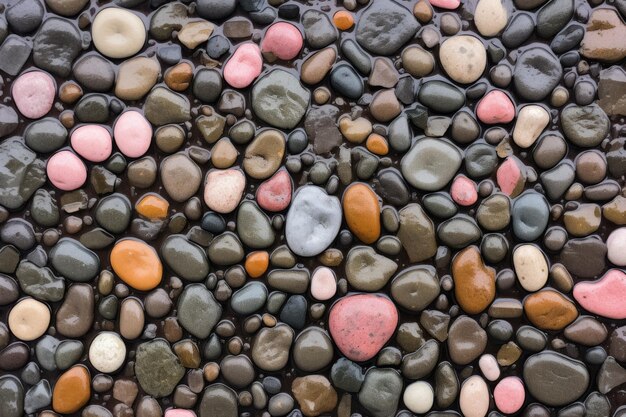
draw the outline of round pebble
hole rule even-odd
[[[12,85],[11,92],[15,105],[21,114],[26,117],[32,119],[38,119],[44,116],[51,110],[56,92],[56,87],[53,77],[42,71],[29,71],[19,76]]]
[[[99,371],[105,373],[112,373],[119,369],[124,362],[126,355],[126,347],[122,339],[116,333],[110,332],[102,332],[95,337],[89,348],[89,360],[92,366]]]
[[[112,149],[112,140],[111,135],[107,129],[98,125],[86,125],[78,128],[72,132],[70,139],[72,147],[80,156],[92,162],[101,162],[105,160],[111,155]]]
[[[91,28],[93,42],[98,51],[110,58],[125,58],[133,55],[138,52],[143,48],[146,37],[146,30],[142,21],[138,16],[131,12],[122,8],[110,7],[102,10],[95,16]]]
[[[71,191],[81,187],[85,182],[87,178],[87,170],[85,165],[80,158],[70,151],[61,151],[54,154],[48,161],[46,167],[46,171],[48,178],[53,185],[58,188],[65,191]]]

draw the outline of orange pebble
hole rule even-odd
[[[113,248],[110,255],[110,263],[115,273],[126,283],[135,289],[143,291],[148,291],[158,286],[161,281],[162,275],[162,264],[155,249],[141,241],[133,239],[124,239],[117,242]]]
[[[366,141],[366,146],[368,150],[375,154],[380,155],[385,155],[388,153],[389,149],[386,139],[382,136],[375,133],[371,133],[368,137]]]
[[[381,230],[380,217],[380,209],[378,197],[368,185],[363,183],[353,183],[344,192],[342,202],[345,220],[349,228],[356,237],[364,243],[369,244],[373,243],[379,238]]]
[[[54,387],[52,399],[52,405],[55,412],[63,414],[69,414],[77,412],[81,408],[88,403],[91,394],[90,383],[90,375],[88,369],[81,365],[76,365],[61,375],[57,381]]]
[[[153,193],[150,193],[143,196],[136,205],[136,211],[141,215],[147,218],[152,220],[157,219],[163,219],[167,216],[169,207],[169,203],[165,199],[158,195]]]
[[[334,22],[337,28],[341,30],[349,30],[354,24],[354,20],[352,14],[346,11],[337,11],[333,17]]]
[[[268,268],[269,262],[269,256],[268,252],[264,251],[256,251],[251,253],[246,257],[245,264],[245,268],[249,276],[253,278],[257,278],[264,274]]]

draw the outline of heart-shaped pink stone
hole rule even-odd
[[[626,274],[620,270],[614,269],[607,272],[601,279],[594,281],[584,281],[576,284],[573,291],[573,295],[576,300],[583,308],[592,313],[608,318],[621,320],[626,318],[626,278]]]
[[[392,301],[381,294],[357,294],[343,297],[332,306],[329,317],[329,327],[332,338],[339,349],[348,359],[355,361],[365,361],[374,357],[391,337],[395,331],[398,321],[398,312]]]

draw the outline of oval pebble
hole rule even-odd
[[[64,191],[71,191],[81,187],[85,182],[87,178],[87,170],[85,165],[80,158],[70,151],[65,150],[56,153],[49,159],[46,168],[46,172],[49,180],[54,186]]]
[[[17,108],[21,114],[30,119],[37,119],[42,117],[50,111],[52,107],[56,92],[56,85],[53,78],[48,74],[42,71],[29,71],[16,78],[12,85],[11,94]]]
[[[116,145],[124,155],[133,158],[137,158],[145,154],[150,147],[152,136],[152,128],[149,122],[142,114],[133,110],[122,113],[117,119],[114,125],[114,136]]]
[[[91,27],[93,43],[97,50],[109,58],[125,58],[133,55],[140,51],[144,45],[146,37],[146,29],[142,21],[138,16],[126,9],[114,7],[110,7],[101,10],[95,17]]]
[[[107,129],[99,125],[84,125],[73,131],[70,137],[70,141],[73,149],[82,157],[92,162],[101,162],[105,160],[111,155],[112,149],[112,140],[111,135]]]

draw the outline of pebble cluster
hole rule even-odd
[[[0,415],[4,417],[252,417],[407,417],[426,414],[430,417],[626,417],[626,272],[626,121],[626,0],[195,0],[3,0],[0,4]]]

